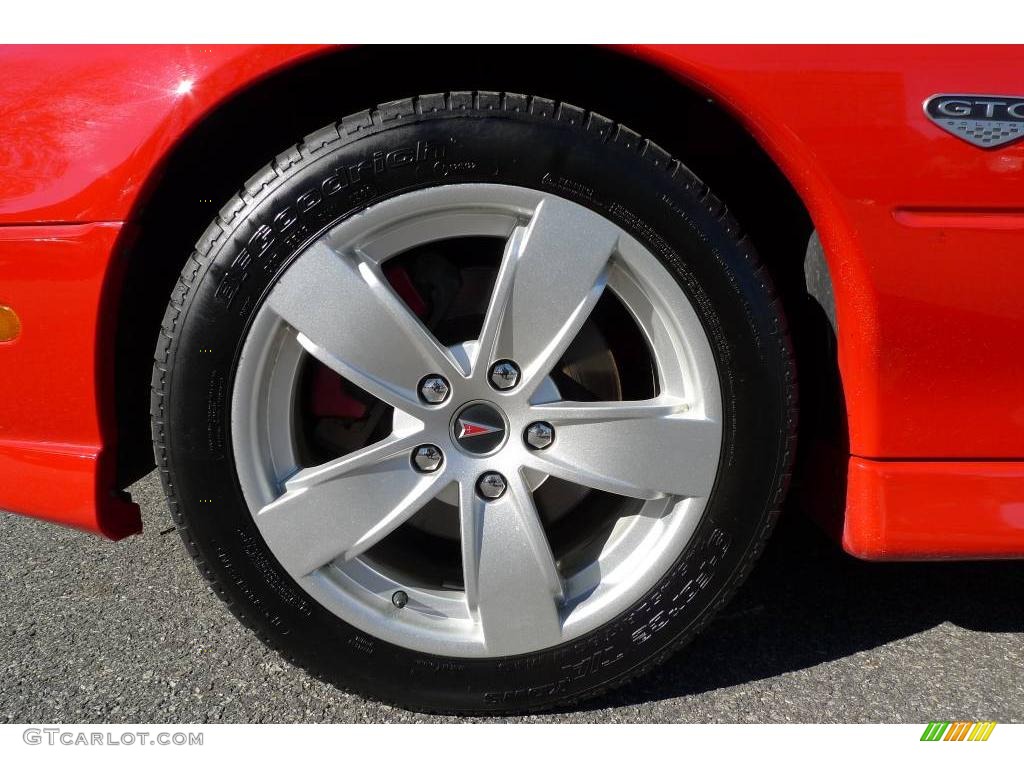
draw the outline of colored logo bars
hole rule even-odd
[[[970,721],[932,721],[927,726],[921,737],[920,741],[987,741],[997,723],[993,721],[974,722]]]

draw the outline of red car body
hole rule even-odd
[[[849,433],[842,541],[847,552],[869,559],[1024,557],[1024,303],[1024,142],[982,150],[944,131],[926,118],[921,103],[935,93],[1024,94],[1024,49],[989,47],[697,47],[665,45],[616,48],[615,55],[640,60],[718,102],[752,136],[797,192],[820,237],[835,294],[839,365]],[[162,162],[213,112],[272,74],[325,55],[345,57],[346,51],[312,46],[92,47],[12,47],[0,50],[0,303],[16,311],[22,330],[13,340],[0,344],[0,508],[119,537],[139,530],[139,509],[117,490],[114,339],[120,297],[132,288],[119,255],[138,215],[144,190],[158,184]]]

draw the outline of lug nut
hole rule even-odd
[[[506,390],[514,388],[518,384],[520,377],[520,370],[516,364],[508,360],[503,360],[495,363],[492,367],[490,373],[490,380],[493,386],[499,390]]]
[[[406,592],[401,590],[396,590],[392,596],[392,602],[398,609],[404,608],[408,601],[408,596]]]
[[[483,497],[489,500],[493,500],[502,496],[506,489],[507,485],[505,479],[501,474],[494,472],[487,472],[480,477],[477,485],[478,493]]]
[[[525,438],[526,442],[534,449],[541,450],[546,448],[551,445],[554,439],[554,428],[547,422],[540,421],[530,424],[527,428]]]
[[[431,404],[439,404],[444,402],[448,397],[450,393],[450,388],[448,383],[441,375],[430,375],[421,380],[419,389],[421,398],[424,402]]]
[[[442,451],[435,445],[426,444],[418,447],[414,450],[412,458],[415,467],[420,471],[424,473],[431,473],[437,470],[441,465],[444,459]]]

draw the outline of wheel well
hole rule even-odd
[[[814,226],[801,200],[769,157],[733,116],[710,98],[655,67],[618,50],[586,47],[353,48],[325,54],[274,74],[223,103],[186,134],[146,185],[132,216],[131,234],[120,247],[125,279],[119,299],[114,361],[119,487],[125,487],[153,468],[149,423],[149,388],[153,353],[163,313],[177,277],[194,244],[222,203],[270,158],[306,134],[351,112],[412,94],[458,90],[496,90],[541,95],[597,111],[633,128],[671,153],[703,179],[728,206],[749,235],[775,279],[793,330],[803,398],[810,382],[804,370],[820,366],[821,313],[809,312],[803,261]]]

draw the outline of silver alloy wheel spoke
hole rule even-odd
[[[476,374],[498,359],[514,360],[522,370],[522,387],[529,393],[547,375],[583,325],[605,288],[609,261],[619,239],[619,229],[596,213],[558,198],[546,198],[536,209],[528,225],[516,229],[508,241],[481,332]]]
[[[425,374],[439,374],[452,381],[465,375],[448,351],[443,348],[393,291],[376,265],[354,253],[339,254],[322,241],[313,245],[283,276],[268,299],[269,306],[298,332],[299,342],[309,353],[353,383],[392,406],[414,413],[420,410],[419,383]]]
[[[721,431],[720,425],[705,418],[688,416],[682,401],[671,398],[657,398],[645,401],[556,403],[535,406],[530,410],[536,418],[553,424],[557,437],[553,444],[542,452],[531,453],[527,461],[532,468],[585,486],[633,498],[654,499],[667,495],[705,497],[709,495],[716,475]]]
[[[542,642],[546,647],[559,643],[562,637],[562,625],[558,607],[563,597],[563,584],[530,491],[522,477],[517,473],[507,478],[510,487],[500,499],[486,502],[478,496],[472,482],[460,482],[460,506],[464,580],[467,605],[481,626],[487,651],[494,654],[512,654],[524,652]]]
[[[275,542],[275,553],[289,572],[298,579],[339,558],[349,560],[364,552],[404,522],[446,485],[444,469],[434,474],[419,474],[411,468],[409,455],[419,434],[390,438],[322,465],[299,471],[285,483],[285,493],[257,512],[256,523],[265,538]]]

